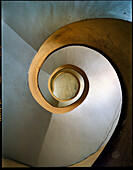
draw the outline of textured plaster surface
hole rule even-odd
[[[132,2],[130,1],[67,1],[58,1],[52,2],[54,1],[34,2],[29,2],[23,1],[21,2],[2,2],[2,19],[18,34],[29,44],[36,50],[40,49],[39,48],[46,39],[54,32],[65,25],[81,20],[89,19],[94,18],[112,18],[121,19],[129,21],[132,21],[132,17],[131,13],[132,7]]]

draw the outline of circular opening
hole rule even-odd
[[[73,74],[74,73],[68,72],[63,71],[63,72],[58,73],[55,77],[56,78],[52,79],[49,80],[53,82],[50,82],[51,86],[49,87],[51,88],[50,92],[52,92],[53,98],[54,96],[57,100],[62,101],[68,101],[72,99],[77,96],[77,95],[79,91],[80,85],[78,78]]]
[[[73,65],[67,64],[58,67],[49,74],[40,69],[39,76],[39,86],[42,94],[44,98],[50,104],[55,108],[56,107],[61,108],[69,107],[74,107],[84,100],[85,96],[87,95],[89,86],[87,77],[84,72],[84,71]]]
[[[70,105],[78,100],[81,96],[84,90],[85,86],[85,82],[84,75],[78,72],[77,67],[76,67],[72,65],[64,65],[55,69],[50,76],[48,82],[48,88],[51,95],[55,100],[59,101],[58,107],[62,107]]]
[[[79,68],[73,65],[68,64],[57,67],[52,73],[51,73],[48,79],[48,85],[47,83],[49,94],[50,94],[52,98],[51,99],[53,100],[49,100],[48,98],[45,99],[48,99],[48,103],[49,101],[53,106],[58,107],[67,107],[74,104],[76,102],[80,103],[79,102],[80,98],[81,98],[85,95],[87,95],[88,89],[88,80],[84,72]],[[44,96],[48,97],[46,95]],[[46,93],[46,90],[45,91]]]

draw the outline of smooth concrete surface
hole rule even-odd
[[[57,63],[57,61],[62,61],[62,65],[66,64],[70,64],[75,65],[83,70],[86,74],[89,80],[90,88],[87,96],[83,102],[77,107],[71,111],[63,114],[53,114],[45,138],[40,154],[38,161],[38,166],[58,166],[68,166],[76,163],[93,154],[94,153],[108,142],[118,122],[121,110],[122,100],[122,95],[121,88],[119,80],[115,71],[107,59],[99,53],[89,48],[82,46],[71,46],[65,47],[51,54],[43,64],[43,67],[47,68],[51,68],[51,72],[57,65],[60,66],[61,62]],[[51,66],[51,60],[56,65]]]
[[[94,154],[89,157],[89,159],[85,159],[82,161],[78,163],[68,167],[91,167],[93,164],[95,159],[100,155],[103,150],[105,146],[100,149]],[[12,159],[2,158],[2,168],[5,167],[27,167],[27,168],[31,166],[28,166],[13,160]]]
[[[31,47],[9,27],[6,23],[2,22],[2,66],[3,64],[2,71],[2,135],[3,133],[2,140],[3,140],[2,145],[2,151],[4,156],[12,159],[17,160],[23,163],[35,166],[37,163],[37,159],[45,136],[51,117],[51,113],[50,113],[39,106],[37,102],[33,99],[28,86],[28,70],[31,62],[33,58],[36,53],[36,51]]]
[[[45,1],[35,2],[25,1],[19,2],[15,1],[9,2],[4,2],[3,0],[2,5],[2,17],[5,22],[19,35],[29,44],[36,50],[40,49],[39,48],[46,39],[54,32],[65,25],[81,20],[89,19],[94,18],[114,18],[121,19],[129,21],[132,21],[132,1],[54,1]]]
[[[49,91],[48,86],[48,80],[50,76],[48,73],[41,69],[40,68],[38,79],[38,84],[40,91],[45,99],[54,106],[58,106],[59,102],[52,97]]]

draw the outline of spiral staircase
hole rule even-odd
[[[128,119],[130,122],[127,126],[130,130],[131,122],[131,107],[130,103],[131,97],[131,23],[127,21],[105,18],[91,19],[79,21],[64,26],[56,31],[48,37],[37,51],[30,46],[7,25],[4,21],[2,22],[3,32],[3,48],[2,52],[3,58],[3,76],[2,80],[3,86],[2,96],[3,114],[2,118],[3,122],[3,155],[6,157],[32,167],[55,167],[80,166],[87,160],[91,162],[91,166],[108,143],[119,125],[120,119],[125,111],[130,115]],[[12,50],[12,44],[14,44],[14,50]],[[90,159],[95,155],[92,160]],[[122,137],[126,138],[126,135]]]

